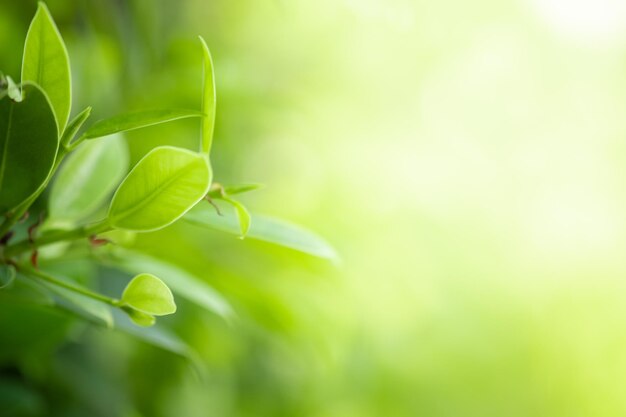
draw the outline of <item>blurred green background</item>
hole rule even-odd
[[[618,0],[439,0],[208,1],[204,0],[48,0],[48,5],[67,43],[74,75],[74,109],[93,104],[95,119],[145,107],[200,107],[201,51],[196,35],[204,35],[213,53],[218,91],[218,115],[212,158],[217,180],[225,183],[254,181],[268,186],[242,198],[253,211],[283,216],[317,231],[335,246],[343,259],[339,266],[262,244],[178,225],[137,239],[137,246],[197,273],[223,293],[239,314],[235,324],[183,305],[167,323],[199,353],[202,376],[177,357],[114,332],[82,327],[49,344],[37,338],[21,347],[30,354],[4,368],[28,382],[3,389],[0,403],[20,395],[29,400],[21,415],[78,416],[267,416],[348,417],[413,416],[441,417],[584,416],[626,416],[626,221],[626,3]],[[37,3],[24,0],[0,0],[0,69],[19,80],[22,45]],[[200,132],[195,121],[182,121],[127,134],[133,163],[154,146],[166,143],[196,148]]]

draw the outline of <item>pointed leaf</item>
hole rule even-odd
[[[213,183],[209,192],[209,197],[214,198],[218,198],[224,195],[233,195],[243,193],[256,190],[264,187],[264,185],[262,184],[251,183],[247,184],[222,185],[215,183]]]
[[[132,274],[143,272],[151,273],[161,277],[165,283],[169,286],[176,295],[184,298],[194,303],[227,319],[231,318],[234,314],[233,310],[227,300],[219,293],[207,283],[181,268],[156,258],[133,251],[118,248],[115,264],[122,269]]]
[[[254,215],[252,224],[247,234],[247,238],[269,242],[318,257],[338,261],[338,256],[334,249],[322,238],[310,231],[288,222],[270,217],[258,215]],[[201,226],[237,235],[241,233],[236,215],[226,212],[222,216],[218,215],[212,207],[203,204],[196,207],[183,218],[189,222]]]
[[[68,156],[57,174],[50,193],[49,202],[49,208],[51,220],[56,221],[77,221],[85,218],[99,208],[112,193],[121,181],[128,169],[128,150],[121,136],[117,135],[100,141],[85,142],[80,145],[77,150]]]
[[[245,238],[245,237],[249,230],[251,225],[251,215],[243,204],[238,201],[226,196],[219,197],[219,199],[227,202],[233,206],[237,217],[240,228],[241,235],[240,236],[241,239]]]
[[[16,272],[15,268],[11,265],[7,265],[3,264],[4,265],[0,265],[0,290],[9,287],[13,282],[15,278]]]
[[[24,100],[18,103],[6,97],[0,100],[0,214],[4,214],[17,206],[34,193],[46,180],[54,164],[58,146],[58,138],[57,127],[53,112],[49,102],[43,91],[35,85],[29,84],[23,87]]]
[[[132,130],[186,118],[199,117],[203,117],[204,113],[195,110],[175,109],[163,109],[159,110],[152,110],[142,111],[124,114],[96,122],[95,124],[88,128],[84,135],[86,139],[98,138],[120,132]]]
[[[155,276],[151,274],[144,273],[136,276],[129,282],[122,295],[121,302],[143,313],[150,315],[167,315],[176,312],[176,307],[172,293],[165,283]]]
[[[208,47],[205,41],[202,37],[199,37],[202,45],[203,53],[203,84],[202,107],[202,112],[207,115],[202,121],[202,151],[208,155],[210,152],[214,130],[216,107],[216,93],[212,58]]]
[[[148,231],[160,229],[172,223],[182,216],[207,194],[210,184],[212,175],[206,156],[183,149],[166,146],[155,148],[140,160],[124,180],[114,195],[109,211],[108,218],[110,225],[116,228],[134,231]]]
[[[92,107],[87,107],[71,120],[68,124],[63,134],[61,139],[61,143],[66,146],[69,146],[72,140],[80,129],[84,123],[89,117],[91,113]]]
[[[38,84],[45,91],[49,98],[55,114],[58,126],[58,133],[63,132],[69,117],[71,105],[71,81],[69,57],[62,38],[49,11],[43,2],[40,2],[36,13],[32,21],[26,38],[22,68],[22,82],[31,81]]]

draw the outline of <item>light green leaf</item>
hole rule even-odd
[[[115,116],[111,118],[99,121],[87,129],[84,135],[86,139],[98,138],[120,132],[132,130],[186,118],[199,117],[203,117],[204,113],[195,110],[175,109],[163,109],[159,110],[150,110],[124,114]]]
[[[222,196],[218,198],[230,204],[234,207],[240,228],[241,233],[240,238],[244,239],[249,230],[252,222],[250,214],[244,205],[238,201],[231,198],[227,196]]]
[[[122,309],[134,323],[140,326],[147,327],[154,325],[157,319],[152,315],[145,313],[128,306],[123,306]]]
[[[58,146],[58,139],[57,126],[51,106],[44,92],[34,84],[28,84],[23,87],[24,100],[18,103],[6,97],[0,100],[0,214],[4,214],[13,209],[37,191],[40,185],[45,182],[54,164]]]
[[[62,38],[45,4],[40,2],[27,34],[24,51],[22,70],[22,82],[31,81],[39,85],[48,95],[56,117],[59,133],[63,132],[69,117],[71,106],[71,81],[69,57]]]
[[[6,288],[12,284],[15,278],[16,272],[15,268],[11,265],[7,265],[3,264],[4,265],[0,265],[0,289]]]
[[[216,93],[212,58],[208,47],[204,39],[199,36],[203,50],[203,85],[202,106],[202,110],[206,116],[202,122],[202,150],[207,156],[210,152],[214,131],[216,108]]]
[[[263,184],[252,183],[240,184],[228,185],[224,185],[213,183],[209,192],[208,196],[212,198],[218,198],[224,195],[233,195],[247,192],[256,190],[264,187]]]
[[[234,314],[233,310],[227,300],[206,282],[184,270],[176,266],[153,257],[140,253],[120,248],[116,248],[115,265],[120,268],[132,274],[144,272],[150,273],[162,277],[163,281],[169,286],[176,295],[184,298],[194,303],[227,319],[231,318]]]
[[[338,256],[334,249],[322,238],[310,231],[288,222],[270,217],[258,215],[253,215],[253,221],[247,234],[247,238],[269,242],[315,256],[338,262]],[[197,206],[183,218],[190,223],[236,235],[240,234],[239,222],[236,215],[226,212],[220,217],[211,206],[202,204]]]
[[[172,293],[166,284],[154,275],[146,273],[142,273],[134,277],[125,288],[120,301],[124,305],[130,306],[134,309],[146,314],[159,316],[171,314],[176,311],[176,305]]]
[[[102,302],[93,299],[76,292],[67,289],[44,281],[38,280],[41,285],[45,287],[51,292],[57,295],[55,298],[55,305],[72,313],[82,318],[95,324],[102,325],[109,328],[113,327],[113,319],[110,307]],[[76,283],[72,282],[71,286],[80,287]]]
[[[70,121],[67,126],[63,134],[61,139],[61,143],[66,146],[70,146],[70,143],[84,123],[89,117],[91,113],[92,107],[87,107]]]
[[[50,193],[49,202],[49,208],[51,220],[56,221],[77,221],[85,218],[99,208],[112,193],[127,172],[128,164],[128,150],[121,136],[117,135],[100,141],[83,142],[77,150],[68,156],[57,174]]]
[[[206,195],[210,185],[212,174],[207,159],[204,155],[178,148],[165,146],[153,149],[135,166],[124,180],[114,195],[108,214],[109,224],[115,228],[133,231],[148,231],[157,230],[171,224],[182,216]]]
[[[23,96],[22,95],[21,90],[15,83],[10,76],[6,76],[7,86],[7,93],[9,97],[13,100],[17,102],[21,102],[23,100]]]

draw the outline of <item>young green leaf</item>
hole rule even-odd
[[[10,76],[6,76],[7,86],[7,93],[9,97],[13,100],[17,102],[22,102],[23,98],[21,90],[15,83]]]
[[[72,140],[80,129],[84,123],[89,117],[91,113],[92,107],[87,107],[71,120],[68,124],[63,134],[61,139],[61,143],[65,146],[69,146]]]
[[[77,221],[85,218],[99,208],[112,193],[127,172],[128,164],[128,150],[121,136],[117,135],[98,141],[86,142],[80,145],[77,150],[68,156],[57,174],[51,189],[49,200],[49,209],[51,221]]]
[[[39,85],[48,95],[56,117],[59,133],[63,132],[69,117],[71,105],[71,82],[69,58],[66,47],[49,11],[43,2],[40,2],[27,34],[24,50],[22,69],[22,82],[31,81]]]
[[[175,109],[164,109],[160,110],[152,110],[129,113],[115,116],[111,118],[99,121],[88,128],[84,135],[86,139],[98,138],[120,132],[132,130],[186,118],[199,117],[203,117],[204,113],[195,110]]]
[[[231,198],[227,196],[222,196],[218,198],[230,204],[234,207],[240,228],[241,235],[240,236],[241,239],[245,238],[245,237],[249,230],[252,222],[250,214],[244,205],[238,201]]]
[[[202,150],[207,156],[210,152],[214,131],[216,108],[216,94],[213,64],[209,48],[204,39],[200,35],[200,39],[203,51],[203,83],[202,110],[206,116],[202,121],[202,132],[201,143]]]
[[[109,224],[115,228],[133,231],[153,231],[167,226],[182,216],[206,195],[210,185],[212,173],[205,155],[178,148],[165,146],[153,149],[134,167],[116,191],[109,209],[108,218]]]
[[[315,256],[338,262],[338,256],[334,249],[323,239],[317,235],[301,227],[282,220],[264,216],[256,215],[247,234],[247,238],[264,241],[282,246]],[[238,220],[234,214],[224,212],[221,216],[216,213],[214,209],[207,204],[197,206],[183,218],[190,223],[240,236],[240,228]]]
[[[4,214],[13,209],[37,191],[40,185],[45,182],[54,164],[58,146],[58,137],[56,121],[50,104],[44,92],[37,86],[33,84],[26,84],[23,88],[24,101],[18,103],[6,97],[0,100],[0,214]]]
[[[132,274],[143,272],[151,273],[155,275],[163,277],[163,279],[176,295],[184,298],[207,310],[215,313],[226,319],[231,318],[234,314],[232,307],[224,297],[208,284],[199,277],[193,275],[181,268],[154,257],[117,247],[116,256],[114,261],[116,266]]]
[[[247,192],[256,190],[265,186],[262,184],[251,183],[247,184],[221,185],[222,184],[213,183],[209,192],[208,195],[211,198],[218,198],[224,195],[233,195]]]
[[[136,276],[129,282],[122,295],[120,303],[140,312],[145,314],[158,316],[171,314],[176,311],[176,305],[172,293],[166,284],[154,275],[146,273],[143,273]]]
[[[4,265],[0,265],[0,289],[4,289],[11,285],[15,278],[16,272],[14,267],[11,265],[2,264]]]
[[[154,325],[157,319],[152,315],[145,313],[128,306],[123,306],[122,309],[134,323],[140,326],[147,327]]]

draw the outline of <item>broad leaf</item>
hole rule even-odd
[[[223,296],[205,282],[181,268],[151,256],[128,250],[117,248],[115,260],[116,266],[132,274],[144,272],[151,273],[162,278],[175,294],[192,302],[227,319],[231,318],[234,314],[233,310],[227,300],[222,297]]]
[[[75,221],[83,219],[91,214],[100,207],[116,188],[127,171],[128,163],[128,153],[126,145],[121,137],[117,135],[100,141],[83,142],[77,150],[68,156],[57,174],[50,193],[49,202],[50,217],[54,221],[60,220]]]
[[[146,273],[142,273],[134,277],[125,288],[120,301],[124,304],[131,307],[136,310],[149,315],[167,315],[176,312],[176,307],[172,293],[166,284],[154,275]]]
[[[199,117],[203,117],[203,113],[195,110],[175,109],[164,109],[160,110],[153,110],[143,111],[119,115],[108,119],[98,121],[84,132],[84,137],[88,139],[96,138],[105,136],[120,132],[132,130],[186,118]]]
[[[71,105],[71,82],[69,56],[61,36],[45,4],[40,2],[36,13],[32,21],[26,38],[22,68],[22,82],[31,81],[39,85],[45,91],[49,98],[55,114],[58,126],[58,133],[63,132],[69,117]]]
[[[246,237],[272,243],[322,258],[338,261],[337,253],[325,240],[312,232],[301,227],[285,221],[265,216],[254,215],[252,223]],[[238,220],[235,214],[224,212],[220,217],[208,203],[197,206],[183,218],[190,223],[240,236],[240,228]]]
[[[210,152],[214,131],[216,107],[216,93],[214,77],[213,63],[209,49],[204,39],[199,36],[203,50],[203,84],[202,107],[202,111],[206,116],[202,122],[202,151],[208,155]]]
[[[135,166],[124,180],[116,192],[110,207],[108,216],[109,224],[116,228],[134,231],[150,231],[162,228],[172,223],[182,216],[206,195],[210,185],[212,174],[207,159],[204,155],[178,148],[165,146],[153,149]]]
[[[11,265],[2,264],[0,267],[0,289],[6,288],[12,284],[16,276],[16,272],[15,268]]]
[[[28,84],[23,87],[24,100],[18,103],[5,96],[0,102],[0,214],[4,214],[13,209],[34,193],[46,180],[54,164],[58,146],[58,137],[56,121],[48,99],[41,89],[35,85]]]

